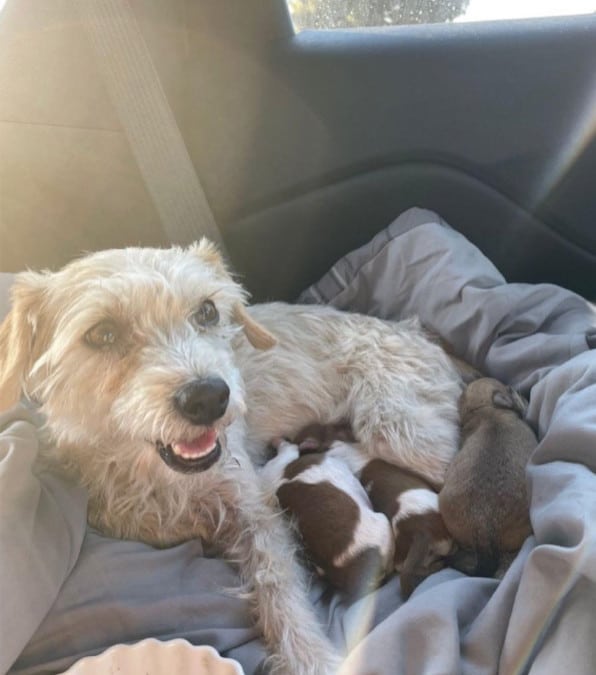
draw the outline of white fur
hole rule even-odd
[[[438,498],[438,494],[428,489],[422,488],[403,491],[399,496],[399,510],[395,517],[395,523],[415,515],[422,515],[426,513],[439,511]]]
[[[348,547],[334,558],[333,563],[336,567],[341,567],[365,550],[377,548],[382,561],[382,568],[386,574],[391,569],[394,549],[394,540],[392,528],[388,520],[383,514],[374,512],[371,506],[367,509],[360,505],[359,518],[352,541]]]
[[[334,441],[327,452],[330,457],[333,457],[347,465],[353,475],[359,477],[364,467],[371,460],[357,444],[340,441]]]

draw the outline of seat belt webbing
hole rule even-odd
[[[172,243],[187,244],[204,235],[215,242],[225,254],[225,248],[222,238],[160,80],[146,43],[128,0],[73,0],[97,57],[98,63],[113,104],[116,109],[149,193],[160,217],[166,235]]]

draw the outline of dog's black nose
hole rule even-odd
[[[189,382],[178,390],[174,396],[174,406],[177,411],[194,424],[201,425],[208,425],[213,423],[225,413],[229,400],[230,390],[225,381],[217,377],[207,377]]]

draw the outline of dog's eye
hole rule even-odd
[[[113,321],[105,320],[97,324],[87,331],[85,335],[85,341],[92,347],[98,349],[110,348],[116,344],[119,338],[119,329]]]
[[[197,310],[190,317],[191,322],[195,327],[200,328],[216,325],[219,320],[219,313],[214,303],[210,300],[205,300]]]

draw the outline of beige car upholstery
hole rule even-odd
[[[32,267],[58,266],[84,250],[141,243],[163,243],[161,226],[106,91],[82,26],[75,20],[72,0],[8,0],[0,18],[0,271],[12,271]],[[171,103],[175,110],[187,46],[184,22],[187,0],[133,0],[133,5]]]
[[[14,275],[6,273],[0,273],[0,323],[8,312],[10,303],[9,298],[9,293],[10,287],[14,279]]]

